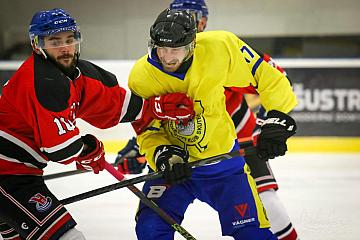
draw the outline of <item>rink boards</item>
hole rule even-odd
[[[289,139],[289,152],[360,152],[360,60],[348,59],[278,59],[278,64],[285,68],[288,73],[298,99],[298,105],[291,114],[296,119],[298,126],[297,136]],[[78,125],[83,132],[91,132],[97,135],[104,141],[107,151],[115,153],[134,134],[129,124],[123,124],[105,131],[92,128],[90,125],[84,124],[80,121]],[[135,61],[131,60],[94,60],[93,62],[116,75],[121,86],[127,88],[127,78],[132,67]],[[15,70],[20,66],[21,62],[8,61],[6,62],[0,61],[0,94],[1,92],[1,85],[5,83]]]

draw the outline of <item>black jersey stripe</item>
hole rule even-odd
[[[121,119],[120,120],[121,124],[123,122],[131,122],[135,120],[138,115],[142,110],[143,104],[143,99],[135,94],[131,93],[130,100],[128,104],[128,106],[124,106],[126,109],[125,113]]]
[[[239,109],[232,114],[232,119],[234,123],[236,129],[237,125],[238,126],[245,116],[249,108],[245,99],[244,97],[242,100],[242,101],[240,109]]]
[[[81,150],[83,146],[83,142],[81,138],[78,139],[67,146],[61,149],[54,152],[49,153],[45,151],[44,154],[45,155],[47,156],[49,160],[54,161],[56,162],[61,161],[68,159],[69,159],[77,154]]]
[[[276,184],[277,184],[277,182],[275,178],[273,176],[269,175],[268,174],[269,178],[261,180],[258,180],[258,178],[254,177],[257,187],[259,187],[263,185]],[[265,174],[260,170],[255,172],[254,173],[254,174],[252,173],[252,175],[261,175]],[[253,172],[253,170],[251,171]],[[261,178],[260,176],[259,178]]]
[[[42,228],[32,234],[31,239],[43,239],[47,235],[52,237],[49,239],[58,239],[66,232],[75,226],[76,224],[75,220],[74,220],[65,208],[65,207],[62,206],[57,208],[59,209],[54,213],[54,211],[47,216],[51,216],[44,222],[43,223]],[[62,227],[58,228],[55,225],[59,223],[63,221]],[[59,203],[55,203],[56,205]],[[54,198],[53,201],[55,201]]]
[[[13,228],[8,225],[4,223],[0,224],[0,235],[5,239],[16,239],[14,238],[19,237],[19,234],[13,229],[15,228]]]
[[[284,234],[293,228],[292,224],[290,223],[289,225],[280,231],[279,231],[275,233],[277,235],[275,236],[280,236]]]
[[[0,136],[0,154],[4,155],[6,157],[14,159],[20,162],[27,163],[29,163],[39,168],[39,169],[43,169],[47,164],[42,162],[33,156],[25,149],[13,142],[7,139],[3,136]],[[44,160],[43,158],[42,161]]]

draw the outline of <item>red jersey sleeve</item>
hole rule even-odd
[[[129,122],[134,121],[142,110],[143,99],[119,86],[115,75],[89,62],[80,59],[79,63],[79,67],[82,74],[81,77],[75,80],[76,87],[80,89],[81,100],[77,116],[94,126],[100,128],[107,128],[115,126],[120,122]]]

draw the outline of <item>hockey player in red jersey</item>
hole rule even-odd
[[[287,213],[276,192],[278,189],[278,185],[271,169],[270,163],[266,160],[275,156],[263,156],[263,160],[256,156],[247,156],[245,159],[251,170],[251,174],[256,182],[258,191],[267,212],[271,225],[271,229],[277,236],[281,240],[294,240],[298,239],[296,230],[293,226]],[[241,147],[247,147],[250,145],[256,145],[260,131],[260,127],[264,119],[266,119],[266,112],[261,106],[256,118],[249,107],[243,94],[257,94],[256,90],[250,87],[245,89],[235,88],[229,88],[225,89],[226,101],[227,110],[233,120]],[[133,174],[141,173],[145,165],[143,158],[139,153],[139,149],[136,143],[136,139],[132,138],[123,149],[120,150],[115,161],[118,163],[119,169],[122,173]],[[203,0],[174,0],[170,5],[170,9],[188,10],[192,12],[197,22],[197,28],[198,32],[203,32],[207,24],[208,16],[208,8]],[[277,65],[269,55],[265,54],[261,54],[263,60],[267,62],[282,73],[286,75],[285,71],[281,67]],[[265,145],[260,147],[265,148],[263,152],[267,150]]]
[[[120,122],[129,122],[145,116],[150,116],[144,122],[154,119],[175,119],[189,116],[193,113],[192,102],[185,94],[175,93],[151,98],[146,101],[119,86],[115,75],[89,62],[79,58],[80,52],[81,33],[74,19],[63,8],[37,12],[33,17],[29,29],[33,53],[21,66],[4,86],[0,100],[0,229],[3,239],[84,239],[83,234],[75,228],[76,223],[65,208],[46,186],[42,177],[43,169],[49,161],[67,164],[75,161],[78,169],[90,169],[97,173],[105,168],[104,146],[94,135],[80,136],[76,123],[76,118],[81,118],[97,128],[108,128],[116,125]],[[182,105],[181,109],[176,106]]]

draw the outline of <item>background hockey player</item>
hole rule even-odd
[[[261,159],[255,155],[244,157],[251,170],[251,174],[256,183],[259,194],[267,212],[271,225],[271,229],[277,236],[281,240],[297,240],[297,233],[291,222],[286,210],[277,193],[278,185],[270,165],[267,159],[273,156],[265,156]],[[256,143],[260,130],[260,125],[266,117],[266,112],[262,106],[259,111],[256,118],[249,108],[249,105],[244,96],[247,90],[234,88],[226,88],[225,92],[226,98],[226,104],[227,110],[233,120],[241,147],[247,147]],[[144,157],[140,155],[135,136],[127,144],[124,148],[119,151],[115,162],[118,163],[118,168],[122,173],[129,174],[137,174],[141,173],[146,164]],[[197,23],[197,31],[200,32],[204,31],[207,24],[208,16],[208,9],[204,0],[174,0],[170,5],[170,9],[189,10],[194,16]],[[284,70],[275,63],[268,54],[260,54],[263,59],[284,74]],[[250,99],[251,108],[258,108],[257,100]],[[251,90],[249,93],[257,93]]]
[[[212,206],[219,214],[223,235],[232,236],[236,239],[278,239],[270,231],[268,222],[253,180],[243,158],[238,157],[215,164],[193,169],[192,174],[188,162],[239,149],[234,125],[226,110],[224,88],[252,88],[253,92],[258,92],[264,106],[268,111],[268,119],[275,119],[279,121],[265,121],[258,141],[267,148],[261,148],[259,154],[265,157],[269,156],[276,157],[285,153],[286,140],[295,133],[296,128],[294,120],[286,114],[296,105],[296,98],[286,77],[267,63],[254,51],[232,33],[221,31],[204,32],[196,35],[196,22],[190,12],[166,9],[156,19],[150,30],[149,54],[139,59],[132,69],[129,78],[129,88],[135,93],[145,98],[172,92],[185,92],[194,100],[195,118],[186,124],[176,121],[153,121],[149,127],[139,135],[137,141],[140,147],[140,153],[144,154],[151,168],[155,171],[164,171],[164,179],[145,182],[143,192],[153,200],[164,210],[181,223],[188,205],[196,198]],[[150,209],[140,203],[136,228],[138,239],[173,239],[173,229],[163,221]]]
[[[119,86],[115,75],[87,61],[79,59],[80,51],[81,34],[75,20],[63,8],[37,12],[33,17],[29,29],[33,53],[21,66],[5,85],[0,98],[0,229],[3,239],[84,239],[83,234],[75,228],[76,223],[65,208],[46,186],[42,177],[43,169],[50,160],[63,164],[68,164],[75,161],[79,169],[91,169],[96,173],[104,169],[104,145],[93,135],[80,136],[75,120],[80,118],[99,128],[106,128],[114,126],[120,122],[133,121],[144,113],[148,118],[173,119],[180,117],[188,117],[192,112],[192,102],[183,94],[176,93],[155,98],[151,98],[144,104],[143,99]],[[159,106],[161,111],[155,111],[155,103]],[[182,105],[181,109],[175,108],[178,104]]]

